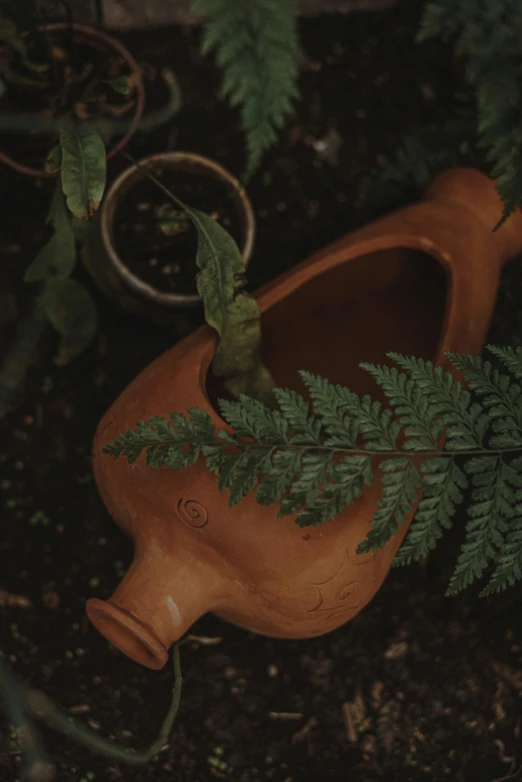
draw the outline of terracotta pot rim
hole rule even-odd
[[[168,658],[168,651],[153,632],[133,616],[110,601],[104,601],[97,598],[92,598],[87,601],[86,608],[88,616],[93,625],[110,641],[114,642],[115,646],[137,662],[145,665],[154,670],[158,670],[164,667]]]
[[[72,27],[73,32],[84,34],[87,38],[101,40],[117,53],[128,66],[131,73],[138,73],[136,84],[136,105],[129,129],[107,153],[107,160],[111,159],[126,146],[136,131],[145,109],[145,89],[141,73],[137,62],[127,48],[118,40],[104,31],[88,25],[73,23],[70,27],[67,22],[56,22],[41,26],[38,30],[57,31],[66,30]],[[49,179],[56,178],[57,174],[46,172],[42,169],[38,169],[23,165],[5,153],[0,149],[0,161],[22,174],[34,177]]]
[[[253,250],[255,235],[255,216],[249,197],[240,182],[224,167],[212,159],[195,153],[179,151],[154,154],[144,158],[128,168],[117,177],[107,191],[99,211],[100,238],[109,262],[120,279],[136,294],[142,298],[159,305],[170,307],[193,307],[202,303],[202,298],[197,294],[183,294],[163,292],[143,280],[131,271],[118,254],[114,240],[114,221],[117,207],[121,200],[133,186],[146,178],[146,174],[152,170],[160,168],[192,170],[208,174],[228,185],[234,190],[234,198],[233,202],[239,216],[243,241],[240,250],[246,267],[249,262]]]

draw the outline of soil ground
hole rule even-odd
[[[370,606],[348,625],[322,638],[292,643],[258,637],[205,616],[194,628],[194,634],[220,639],[213,647],[193,643],[182,650],[184,681],[182,703],[169,748],[147,767],[135,768],[105,761],[48,729],[42,733],[59,782],[110,781],[201,782],[215,778],[246,782],[304,782],[321,778],[333,782],[485,781],[522,778],[522,629],[519,619],[521,588],[494,599],[479,600],[477,587],[456,600],[443,597],[459,545],[459,532],[442,544],[426,565],[393,571]],[[155,735],[170,701],[171,669],[150,673],[113,650],[87,623],[83,606],[89,596],[108,597],[131,560],[131,546],[109,518],[97,494],[90,470],[90,442],[98,419],[126,384],[175,339],[176,325],[158,326],[124,313],[95,292],[100,311],[100,329],[94,345],[69,367],[52,365],[53,339],[47,339],[16,409],[0,423],[0,588],[27,599],[27,604],[0,605],[1,647],[20,676],[78,715],[94,729],[126,745],[145,746]],[[382,153],[392,153],[402,132],[450,115],[459,86],[451,53],[438,45],[414,45],[419,4],[402,1],[392,11],[302,22],[302,98],[295,115],[249,189],[258,220],[258,239],[248,278],[254,288],[354,226],[359,220],[354,204],[358,184]],[[194,150],[215,157],[238,175],[244,165],[238,116],[217,99],[217,76],[212,62],[198,55],[198,30],[175,30],[123,36],[138,59],[159,67],[170,64],[180,78],[185,107],[171,126],[131,145],[133,156],[169,148]],[[46,188],[4,170],[1,179],[0,291],[4,305],[22,312],[29,296],[22,283],[23,272],[40,244],[48,198]],[[520,332],[522,280],[518,261],[505,272],[494,322],[494,333],[500,342]],[[0,757],[0,782],[14,782],[19,776],[17,755],[5,751]],[[330,162],[323,159],[319,142],[332,129],[344,142]],[[1,323],[0,352],[5,350],[16,323]],[[201,316],[194,313],[188,321],[194,326]]]

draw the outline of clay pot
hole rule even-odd
[[[300,529],[291,518],[277,518],[277,507],[263,508],[250,496],[231,509],[202,461],[183,471],[150,469],[142,459],[131,466],[122,459],[115,462],[101,454],[101,447],[139,420],[196,406],[206,410],[220,426],[224,426],[207,393],[207,377],[216,344],[212,330],[204,326],[156,360],[131,383],[101,421],[94,442],[94,471],[99,490],[112,517],[135,541],[135,561],[109,601],[88,600],[88,617],[111,642],[135,660],[155,669],[164,666],[169,648],[204,612],[211,611],[236,625],[278,638],[306,638],[326,633],[354,617],[378,591],[409,525],[404,525],[377,554],[356,555],[357,546],[366,536],[381,490],[379,479],[362,497],[323,527]],[[263,288],[257,297],[262,314],[264,358],[279,384],[304,392],[296,371],[305,368],[362,393],[376,394],[376,384],[358,365],[362,361],[385,363],[387,350],[445,362],[444,351],[480,353],[494,307],[501,266],[522,250],[522,214],[517,211],[497,233],[491,232],[501,214],[501,204],[492,181],[474,169],[456,169],[439,175],[420,203],[387,216],[343,238]]]
[[[110,159],[126,146],[134,134],[142,117],[145,105],[145,89],[138,64],[124,45],[114,38],[102,31],[86,25],[75,24],[71,26],[64,21],[45,25],[41,30],[47,33],[59,33],[72,30],[75,43],[89,46],[93,49],[112,54],[116,53],[127,64],[129,75],[137,73],[134,113],[127,133],[121,136],[107,152],[107,159]],[[55,173],[44,172],[42,160],[42,168],[34,168],[23,164],[12,158],[0,148],[0,161],[23,174],[35,177],[48,179],[56,177]],[[54,144],[50,136],[49,141],[49,152]]]
[[[186,172],[220,182],[231,195],[232,204],[237,214],[241,232],[240,250],[246,266],[249,261],[253,250],[255,234],[255,217],[249,198],[239,181],[228,171],[215,161],[197,154],[184,152],[169,152],[150,156],[125,170],[112,184],[108,190],[100,208],[89,243],[84,254],[84,263],[102,291],[117,298],[123,307],[159,320],[180,309],[192,308],[203,303],[198,294],[184,294],[162,291],[137,276],[120,256],[115,245],[114,232],[117,209],[126,195],[150,174],[157,174],[161,170]],[[189,206],[199,206],[195,203]]]

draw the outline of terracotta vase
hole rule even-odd
[[[139,420],[197,406],[207,411],[219,425],[224,426],[209,397],[208,373],[216,345],[212,330],[203,326],[155,361],[130,384],[101,421],[94,443],[94,471],[99,490],[112,517],[135,541],[135,561],[109,601],[90,599],[87,604],[88,617],[111,642],[135,660],[155,669],[164,666],[169,648],[203,614],[210,611],[239,626],[278,638],[306,638],[326,633],[351,619],[368,603],[380,587],[409,525],[404,525],[378,553],[358,557],[356,547],[366,536],[381,490],[379,479],[360,499],[323,527],[300,529],[290,517],[277,518],[277,507],[263,508],[250,496],[231,509],[202,461],[183,471],[150,469],[141,460],[131,466],[122,459],[115,462],[100,453],[102,446]],[[358,367],[360,361],[385,363],[388,350],[445,362],[444,351],[480,353],[494,307],[501,266],[522,250],[522,214],[516,213],[495,233],[491,232],[502,212],[493,182],[474,169],[456,169],[439,175],[420,203],[385,217],[343,238],[263,288],[258,295],[263,324],[264,358],[279,384],[304,392],[296,371],[305,368],[360,392],[376,395],[376,383]]]
[[[128,50],[122,43],[103,31],[87,25],[74,24],[70,27],[67,22],[57,22],[43,26],[41,30],[48,35],[58,35],[68,32],[71,28],[74,41],[76,45],[88,46],[95,51],[119,56],[127,67],[129,76],[135,74],[135,104],[129,130],[108,146],[107,159],[111,159],[127,145],[137,129],[145,107],[145,89],[138,64]],[[19,172],[26,175],[40,178],[49,179],[55,178],[56,174],[43,171],[44,159],[40,168],[33,167],[16,160],[0,148],[0,161]],[[55,142],[49,136],[49,152]]]

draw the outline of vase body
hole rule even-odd
[[[155,669],[164,666],[168,648],[203,614],[209,611],[249,630],[281,638],[306,638],[326,633],[354,617],[376,594],[409,527],[407,523],[376,553],[357,555],[357,546],[367,535],[382,487],[377,469],[375,483],[354,503],[325,525],[300,529],[291,517],[277,518],[277,506],[261,507],[251,495],[232,508],[202,460],[183,471],[149,469],[142,458],[132,465],[103,456],[100,448],[140,420],[197,406],[207,411],[220,427],[225,427],[212,402],[213,392],[207,378],[217,342],[211,329],[203,326],[156,360],[131,383],[102,419],[94,441],[94,473],[103,500],[116,522],[134,539],[136,555],[131,568],[109,601],[89,600],[87,609],[90,619],[107,638],[134,659]],[[522,215],[516,212],[497,233],[492,231],[503,211],[493,183],[474,169],[456,169],[439,175],[420,203],[387,216],[344,237],[261,289],[257,296],[262,315],[264,359],[279,385],[306,393],[297,371],[304,368],[360,393],[378,396],[375,381],[359,367],[359,362],[387,363],[386,353],[392,351],[445,363],[444,352],[479,353],[483,347],[494,306],[502,264],[522,250]]]

